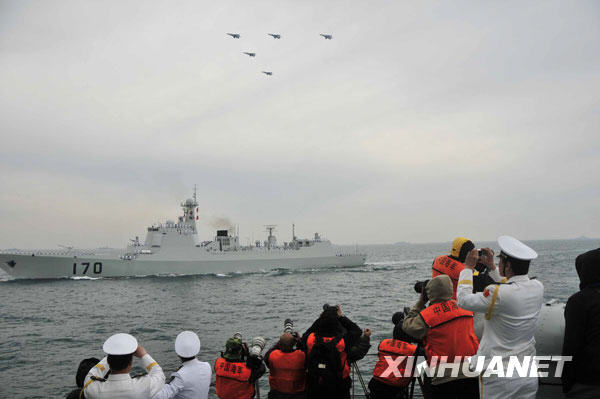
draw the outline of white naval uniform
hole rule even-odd
[[[127,374],[110,374],[105,381],[94,381],[91,376],[103,378],[109,370],[109,368],[106,357],[90,370],[85,379],[84,386],[84,392],[86,399],[98,399],[102,398],[121,399],[145,399],[152,398],[156,393],[160,391],[165,381],[165,377],[161,367],[158,364],[148,353],[141,358],[144,366],[148,372],[148,375],[136,378],[132,378]]]
[[[184,362],[180,368],[170,376],[174,377],[171,382],[164,385],[162,389],[152,399],[207,399],[211,379],[212,369],[209,363],[200,361],[195,358],[194,359]]]
[[[480,341],[477,356],[485,356],[484,368],[491,362],[491,356],[502,356],[505,371],[509,356],[516,355],[521,363],[524,356],[536,356],[534,333],[538,323],[543,301],[543,284],[524,275],[513,276],[504,284],[487,286],[485,292],[472,294],[472,270],[466,268],[460,273],[457,291],[457,302],[460,307],[475,312],[485,313],[483,336]],[[535,398],[538,386],[538,377],[520,377],[516,375],[511,378],[492,375],[488,377],[480,377],[481,399]],[[497,282],[500,278],[499,273],[495,270],[489,274]]]

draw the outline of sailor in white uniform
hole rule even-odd
[[[142,346],[138,346],[137,340],[129,334],[119,333],[108,338],[103,345],[103,349],[108,355],[90,370],[85,379],[83,392],[86,399],[98,399],[102,398],[121,399],[140,399],[152,398],[164,385],[165,377],[161,368],[155,360],[150,356]],[[140,358],[148,374],[137,378],[131,378],[129,374],[134,356]],[[109,371],[108,377],[104,378]]]
[[[493,252],[487,247],[480,258],[477,249],[472,250],[466,259],[465,268],[460,274],[457,292],[457,304],[462,308],[476,312],[485,313],[484,330],[476,356],[485,356],[484,371],[489,364],[492,356],[502,356],[503,368],[506,372],[509,356],[517,356],[519,363],[523,363],[524,356],[536,356],[534,333],[538,323],[543,302],[543,283],[527,277],[530,261],[537,258],[537,252],[511,236],[502,236],[497,239],[501,249],[498,271],[493,262]],[[519,377],[516,373],[511,377],[499,377],[494,374],[487,376],[480,376],[480,399],[497,398],[505,399],[514,398],[524,399],[535,398],[538,386],[538,377]],[[499,283],[490,285],[481,293],[473,293],[472,277],[474,268],[479,260],[487,266],[493,279],[497,281],[504,277]],[[472,359],[472,365],[477,358]]]
[[[211,379],[212,370],[209,363],[197,360],[196,357],[200,350],[200,341],[197,335],[191,331],[183,331],[176,337],[175,344],[175,351],[182,361],[182,365],[176,372],[172,373],[170,382],[164,385],[161,391],[152,398],[155,399],[170,399],[174,398],[181,399],[207,399]]]

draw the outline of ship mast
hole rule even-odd
[[[198,213],[198,208],[197,195],[196,184],[194,187],[193,199],[188,199],[184,202],[180,204],[184,213],[182,220],[183,224],[190,227],[193,233],[197,232],[196,231],[196,221],[199,218]]]
[[[277,242],[276,238],[273,234],[273,232],[276,228],[278,226],[274,225],[265,225],[266,231],[269,233],[267,241],[267,248],[270,249],[277,246]]]

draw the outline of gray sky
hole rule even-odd
[[[383,1],[126,1],[98,2],[78,1],[0,1],[0,247],[123,246],[129,237],[144,234],[146,225],[179,215],[179,206],[197,183],[203,223],[199,230],[206,240],[213,235],[210,219],[225,216],[240,226],[240,239],[264,237],[263,224],[279,224],[280,240],[289,240],[293,221],[302,237],[319,230],[335,243],[363,243],[448,241],[461,234],[482,241],[507,233],[525,239],[600,236],[600,3],[595,1],[413,2]],[[224,33],[239,32],[243,37],[235,41]],[[267,32],[281,33],[281,41],[267,36]],[[318,33],[333,33],[333,40],[324,40]],[[243,51],[257,52],[255,59],[244,56]],[[261,70],[274,71],[269,78]]]

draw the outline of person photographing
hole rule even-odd
[[[254,337],[249,347],[242,340],[241,333],[236,333],[234,336],[226,341],[225,352],[216,360],[214,368],[216,376],[215,381],[216,393],[219,399],[250,399],[254,397],[255,393],[255,382],[265,373],[266,369],[260,354],[264,348],[265,342],[263,337]]]
[[[291,319],[286,319],[284,323],[284,331],[280,337],[279,341],[265,354],[264,361],[270,371],[269,380],[270,390],[268,396],[269,399],[302,399],[306,398],[306,353],[298,348],[300,338],[297,332],[293,331],[293,323]]]
[[[483,249],[480,256],[479,251],[475,249],[471,250],[466,259],[465,268],[460,274],[457,293],[458,305],[464,309],[485,314],[483,335],[476,356],[483,356],[485,360],[483,365],[485,370],[493,356],[501,356],[505,365],[511,356],[516,356],[521,364],[526,356],[534,357],[536,353],[534,333],[538,323],[543,302],[544,286],[537,280],[529,278],[528,274],[531,260],[537,258],[537,252],[515,238],[508,236],[500,236],[497,241],[501,250],[497,267],[493,261],[493,251],[488,248]],[[522,377],[516,376],[500,378],[493,374],[486,377],[480,376],[482,397],[494,399],[522,398],[527,399],[535,398],[538,386],[538,377]],[[473,293],[473,271],[480,260],[489,269],[489,273],[496,281],[506,279],[504,283],[500,282],[487,286],[483,292]]]

